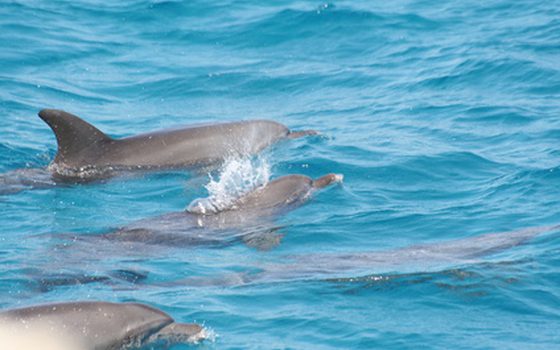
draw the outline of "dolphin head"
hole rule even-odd
[[[132,347],[141,346],[157,338],[163,338],[172,341],[200,340],[205,336],[201,333],[203,329],[198,325],[176,324],[172,318],[161,310],[143,304],[133,303],[86,302],[70,302],[37,306],[0,312],[0,319],[16,325],[26,325],[35,329],[46,329],[51,330],[51,337],[62,337],[83,345],[85,349],[121,349]]]
[[[225,216],[230,212],[245,212],[249,211],[256,212],[265,213],[270,210],[275,211],[286,208],[296,206],[305,202],[314,191],[326,187],[335,182],[342,182],[343,176],[339,174],[332,174],[332,173],[313,180],[312,178],[302,175],[289,175],[278,178],[262,186],[257,188],[235,200],[225,207],[221,207],[215,206],[209,198],[197,199],[190,203],[186,210],[191,214],[200,215],[218,215]]]
[[[305,202],[314,190],[326,187],[332,183],[342,181],[342,175],[334,174],[329,174],[314,180],[304,175],[289,175],[278,178],[255,190],[240,198],[233,206],[237,209],[248,209],[257,208],[261,209],[283,207]]]

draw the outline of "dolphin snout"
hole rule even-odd
[[[300,131],[290,131],[287,136],[288,138],[293,139],[299,138],[307,136],[311,136],[320,135],[320,132],[319,132],[315,130],[304,130]]]
[[[316,188],[323,188],[333,183],[339,182],[340,183],[342,182],[344,177],[342,174],[338,174],[330,173],[314,180],[313,183],[313,187]]]

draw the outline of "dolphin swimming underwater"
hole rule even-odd
[[[162,253],[153,246],[161,246],[179,248],[202,246],[216,247],[230,245],[241,240],[247,245],[262,250],[270,249],[279,244],[282,236],[275,233],[278,228],[273,225],[274,218],[303,204],[318,190],[343,180],[343,175],[330,173],[314,180],[304,175],[286,175],[271,181],[221,206],[217,203],[194,200],[188,209],[138,221],[104,234],[91,234],[81,235],[70,233],[46,235],[56,239],[56,245],[40,255],[49,255],[57,265],[42,266],[39,270],[31,269],[26,279],[36,283],[31,287],[43,292],[60,286],[93,283],[102,283],[112,285],[118,282],[137,283],[147,278],[144,274],[126,269],[106,272],[101,275],[75,271],[53,274],[49,271],[63,271],[68,266],[75,266],[78,260],[82,266],[87,266],[90,259],[98,260],[99,256],[139,254],[143,257]]]
[[[151,344],[162,342],[170,344],[177,343],[193,343],[206,339],[208,335],[204,328],[196,324],[176,323],[169,315],[158,309],[140,303],[120,303],[83,301],[49,304],[9,310],[0,312],[0,348],[30,350],[34,349],[65,350],[110,350],[139,348]]]
[[[229,157],[240,155],[252,155],[281,140],[317,134],[314,130],[298,131],[291,131],[285,126],[272,120],[252,120],[187,126],[174,129],[163,130],[117,139],[111,137],[77,116],[60,110],[44,109],[39,112],[39,117],[49,125],[56,137],[58,148],[56,156],[46,170],[36,169],[20,169],[0,175],[0,183],[5,189],[0,189],[0,193],[13,193],[31,187],[50,187],[62,182],[84,182],[112,177],[124,172],[199,167],[218,163]]]
[[[417,245],[385,251],[371,251],[340,254],[333,253],[315,254],[293,257],[286,257],[287,263],[265,265],[259,273],[248,277],[247,281],[251,282],[333,278],[362,276],[381,273],[398,274],[414,272],[427,272],[464,264],[471,264],[480,262],[480,258],[493,255],[526,243],[542,233],[560,230],[560,225],[551,225],[504,232],[485,234],[478,236]]]
[[[237,272],[214,277],[210,276],[188,278],[177,281],[159,284],[161,287],[202,286],[236,286],[254,284],[288,282],[310,280],[330,280],[343,281],[360,279],[366,276],[395,276],[414,273],[423,273],[436,272],[452,268],[484,262],[483,258],[526,243],[537,236],[546,232],[556,231],[560,230],[560,225],[551,225],[504,232],[485,234],[478,236],[417,245],[383,251],[369,251],[345,253],[315,253],[293,256],[283,256],[279,258],[282,263],[270,263],[260,264],[247,268],[247,272]]]
[[[301,255],[285,255],[278,258],[279,263],[258,263],[246,266],[245,272],[237,272],[214,275],[192,277],[150,285],[157,288],[164,287],[218,287],[288,282],[312,280],[345,281],[359,280],[368,276],[395,276],[422,273],[433,273],[488,262],[485,258],[527,243],[539,235],[560,230],[560,225],[551,225],[504,232],[485,234],[477,236],[409,246],[397,249],[343,253],[312,253]],[[47,291],[58,285],[65,285],[59,279],[56,284],[45,278],[41,283],[46,283]],[[129,282],[144,284],[143,277]],[[104,275],[105,279],[112,278]]]
[[[84,239],[107,240],[113,242],[130,242],[147,244],[177,246],[216,245],[222,245],[227,243],[227,237],[236,238],[242,237],[246,243],[261,249],[271,248],[268,244],[278,244],[277,237],[272,237],[272,242],[261,235],[263,227],[269,233],[271,219],[288,211],[295,209],[307,201],[314,192],[333,183],[342,181],[343,176],[336,174],[328,174],[314,180],[304,175],[291,175],[283,176],[267,183],[221,206],[220,203],[207,202],[198,200],[193,201],[186,210],[167,214],[139,221],[102,235],[89,235]]]

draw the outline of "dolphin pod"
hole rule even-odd
[[[60,110],[46,109],[39,112],[39,116],[51,127],[57,139],[58,149],[56,156],[49,167],[55,175],[65,178],[87,177],[104,177],[113,176],[117,170],[142,170],[179,168],[201,166],[216,163],[229,156],[254,154],[283,139],[294,138],[317,133],[311,130],[295,132],[289,130],[285,125],[269,120],[255,120],[199,125],[159,131],[118,139],[112,138],[77,116]]]
[[[194,126],[154,132],[120,139],[113,139],[79,117],[63,111],[45,109],[38,114],[54,131],[58,146],[57,154],[47,169],[25,169],[13,172],[12,177],[0,177],[0,184],[17,191],[23,186],[39,187],[56,185],[61,182],[79,182],[111,177],[128,171],[198,167],[217,163],[230,156],[254,154],[281,140],[315,134],[313,130],[293,132],[283,125],[272,121],[258,120]],[[112,350],[144,347],[163,342],[168,344],[196,342],[209,336],[200,325],[176,323],[167,313],[142,304],[98,302],[66,302],[0,312],[0,348],[28,348],[88,350]],[[227,243],[240,237],[248,244],[260,249],[267,249],[279,243],[280,236],[264,239],[255,233],[254,228],[270,233],[269,221],[276,216],[304,204],[315,191],[342,180],[342,175],[328,174],[316,179],[301,175],[289,175],[278,178],[237,198],[222,203],[211,198],[195,200],[185,210],[135,222],[107,233],[82,237],[72,237],[74,242],[107,241],[114,247],[116,243],[181,246]],[[544,232],[558,230],[560,225],[556,225],[413,246],[385,251],[373,251],[339,254],[310,254],[303,256],[285,256],[280,264],[269,263],[216,279],[200,277],[190,278],[158,286],[201,285],[234,285],[314,279],[336,279],[382,273],[395,273],[427,271],[445,266],[476,262],[482,257],[522,244]],[[106,276],[85,276],[81,279],[67,276],[50,284],[54,286],[74,281],[88,283],[103,281],[110,278]],[[35,345],[17,343],[28,333],[52,343],[42,342]],[[145,276],[124,270],[116,270],[126,280],[137,281]]]
[[[196,324],[189,324],[177,323],[167,314],[162,311],[143,304],[133,303],[120,303],[84,301],[41,305],[4,311],[0,312],[0,349],[11,349],[86,350],[111,350],[136,348],[160,342],[168,344],[181,343],[195,343],[208,337],[207,330]]]

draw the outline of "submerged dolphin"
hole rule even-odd
[[[560,225],[553,225],[523,229],[515,231],[486,234],[479,236],[434,243],[417,245],[386,251],[370,251],[347,253],[335,253],[311,254],[295,256],[285,256],[280,259],[282,263],[259,265],[249,269],[247,273],[234,273],[216,277],[202,277],[190,278],[160,285],[163,286],[205,286],[226,285],[233,286],[260,283],[275,283],[285,281],[312,280],[354,280],[365,276],[378,275],[386,275],[395,276],[404,274],[432,272],[453,268],[467,264],[480,263],[483,257],[492,255],[525,243],[542,233],[560,230]]]
[[[172,213],[145,220],[139,221],[100,236],[102,239],[113,241],[179,246],[185,246],[215,244],[224,244],[224,237],[242,237],[248,244],[263,249],[270,248],[269,244],[277,244],[278,237],[263,237],[272,238],[272,242],[255,233],[264,227],[270,229],[270,220],[281,213],[294,209],[308,200],[313,192],[325,187],[334,182],[342,182],[342,175],[334,174],[328,174],[314,180],[306,176],[300,175],[289,175],[278,178],[228,203],[219,203],[196,200],[191,203],[187,210]]]
[[[260,273],[252,277],[255,281],[259,280],[276,281],[288,279],[293,280],[298,279],[344,277],[376,273],[394,273],[427,272],[451,266],[480,262],[480,258],[492,255],[525,243],[542,233],[560,229],[560,224],[551,226],[535,227],[514,231],[485,234],[479,236],[434,243],[417,245],[393,250],[383,251],[362,252],[343,254],[314,254],[286,259],[292,263],[265,266]]]
[[[153,254],[153,245],[177,247],[208,246],[222,246],[230,244],[241,239],[249,246],[264,250],[269,249],[279,244],[281,236],[274,233],[277,228],[272,225],[272,220],[278,215],[296,208],[306,202],[316,190],[323,188],[333,183],[342,181],[343,175],[328,174],[314,180],[304,175],[291,175],[280,177],[225,204],[195,200],[186,210],[139,221],[104,234],[94,235],[58,234],[53,236],[66,241],[47,254],[64,250],[63,256],[66,260],[53,259],[61,266],[49,266],[46,270],[50,271],[63,269],[67,266],[74,266],[77,259],[83,263],[91,258],[92,250],[96,251],[95,256],[110,254],[115,251],[119,254],[127,253],[140,254]],[[75,272],[56,274],[34,271],[27,278],[36,281],[39,291],[48,291],[58,286],[93,283],[113,284],[119,281],[137,283],[147,278],[143,273],[127,270],[118,270],[101,275]],[[69,254],[66,249],[71,249]]]
[[[486,234],[478,236],[417,245],[384,251],[369,251],[346,253],[312,253],[303,255],[279,257],[280,263],[257,264],[246,267],[246,272],[238,272],[213,276],[202,276],[155,284],[154,287],[215,286],[236,286],[254,284],[288,282],[308,280],[350,281],[359,280],[368,276],[389,276],[393,277],[411,274],[436,272],[484,262],[483,258],[526,243],[541,234],[560,230],[560,225],[551,225],[506,232]],[[145,283],[140,279],[135,279],[132,283]]]
[[[82,119],[74,115],[60,110],[44,109],[39,112],[39,117],[49,125],[56,136],[58,148],[56,156],[47,169],[21,169],[0,175],[0,194],[14,193],[30,187],[51,187],[60,182],[83,182],[115,176],[122,172],[144,170],[152,170],[176,168],[189,168],[216,164],[231,156],[256,154],[265,148],[283,139],[301,137],[307,135],[314,135],[318,133],[312,130],[300,131],[290,131],[286,126],[271,120],[252,120],[188,126],[174,129],[164,130],[118,139],[112,138]]]
[[[44,349],[45,344],[56,344],[52,349],[63,350],[111,350],[137,348],[158,342],[175,343],[193,343],[207,338],[208,334],[201,326],[194,324],[175,323],[171,317],[162,311],[146,305],[134,303],[91,302],[87,301],[50,304],[9,310],[0,312],[0,348],[15,348],[20,349],[21,344],[35,344],[35,349]]]

